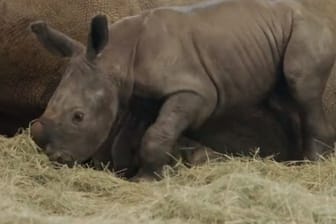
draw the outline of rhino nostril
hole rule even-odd
[[[34,120],[36,121],[33,121],[30,129],[31,135],[31,136],[33,140],[39,147],[43,148],[47,145],[48,141],[48,136],[46,133],[44,125],[38,120]]]

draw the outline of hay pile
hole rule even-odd
[[[234,224],[243,223],[336,223],[336,159],[314,164],[308,164],[298,167],[286,166],[270,161],[236,159],[224,162],[210,163],[201,167],[190,169],[181,169],[177,175],[156,183],[130,183],[116,178],[107,172],[77,167],[73,169],[64,168],[54,169],[44,155],[38,154],[32,142],[24,133],[12,139],[0,138],[0,223],[18,223],[23,224],[34,223],[101,223],[193,223],[230,223]]]

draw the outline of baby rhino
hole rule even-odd
[[[222,116],[260,104],[274,95],[295,106],[299,111],[302,128],[302,149],[308,159],[317,159],[319,154],[324,153],[333,142],[335,135],[334,130],[327,120],[322,107],[322,94],[333,65],[335,61],[336,49],[335,37],[324,22],[306,11],[298,4],[289,0],[217,0],[181,7],[165,7],[147,11],[135,16],[124,18],[108,26],[107,18],[103,15],[97,15],[92,19],[86,47],[62,33],[50,27],[42,21],[35,21],[30,27],[41,43],[52,53],[70,59],[67,68],[57,89],[50,100],[44,114],[32,124],[32,135],[45,150],[51,159],[70,164],[76,161],[81,162],[86,160],[96,152],[108,136],[132,97],[138,97],[155,101],[160,105],[159,113],[142,138],[140,146],[140,170],[137,177],[152,175],[160,171],[163,165],[168,163],[176,141],[184,133],[198,133],[206,123],[216,123]]]

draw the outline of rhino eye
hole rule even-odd
[[[72,122],[76,124],[77,124],[81,123],[84,119],[84,113],[82,112],[76,111],[78,112],[74,112],[72,119]]]

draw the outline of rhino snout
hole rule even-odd
[[[50,141],[50,137],[47,131],[47,129],[45,123],[40,120],[36,120],[32,122],[31,129],[31,136],[33,140],[40,148],[45,149],[45,148],[48,144]]]

